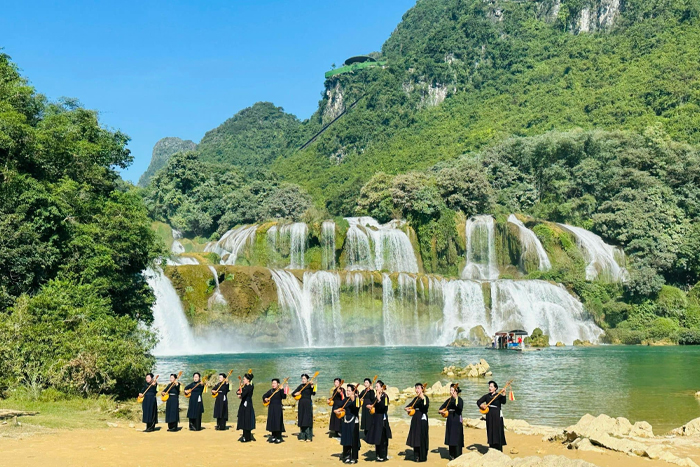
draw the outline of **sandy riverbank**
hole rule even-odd
[[[255,430],[257,442],[244,444],[236,442],[240,433],[232,428],[225,432],[216,432],[211,423],[205,424],[206,430],[195,433],[184,430],[177,433],[169,433],[163,427],[156,433],[140,432],[141,424],[129,428],[129,422],[116,422],[116,426],[94,429],[52,430],[14,438],[0,437],[0,465],[24,466],[45,464],[55,466],[141,466],[171,463],[178,466],[209,466],[222,462],[228,465],[267,466],[273,464],[319,466],[339,464],[338,456],[341,450],[337,440],[329,439],[320,426],[316,428],[317,437],[313,443],[304,443],[296,440],[297,427],[288,424],[285,442],[279,445],[267,444],[265,430]],[[674,465],[664,461],[646,459],[608,450],[596,452],[569,449],[559,441],[545,441],[541,435],[527,435],[508,432],[506,453],[512,458],[555,455],[584,460],[600,467],[631,467],[635,466],[668,467]],[[445,466],[448,462],[446,449],[443,444],[444,428],[441,420],[433,420],[430,429],[430,453],[426,466]],[[392,423],[394,435],[389,448],[390,464],[405,463],[407,449],[404,444],[408,430],[407,422],[397,420]],[[465,428],[465,443],[468,450],[485,452],[485,431],[477,428]],[[700,444],[690,444],[682,449],[684,455],[700,464]],[[373,447],[363,443],[360,462],[373,461]],[[412,462],[412,453],[409,449],[408,457]]]

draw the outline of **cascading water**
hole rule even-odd
[[[496,280],[499,276],[499,271],[497,263],[495,240],[495,226],[494,219],[488,215],[474,216],[467,220],[466,227],[466,236],[467,240],[466,245],[467,262],[462,272],[462,279],[485,280]]]
[[[303,292],[306,305],[310,310],[311,322],[310,346],[327,347],[344,346],[340,300],[340,278],[338,274],[325,271],[316,272],[305,272],[304,277]]]
[[[149,268],[144,273],[147,282],[154,292],[156,301],[152,308],[153,318],[153,328],[157,330],[160,339],[152,353],[157,356],[198,354],[201,349],[197,344],[190,326],[185,315],[180,299],[170,281],[161,271],[155,271]]]
[[[238,257],[242,251],[246,246],[250,247],[253,243],[255,239],[255,235],[258,225],[252,225],[248,226],[244,225],[233,228],[225,233],[218,242],[212,242],[206,245],[204,251],[207,252],[213,252],[217,254],[222,258],[222,264],[235,265]],[[228,254],[228,256],[224,261],[223,258]]]
[[[166,259],[166,264],[169,266],[175,266],[196,265],[200,264],[196,258],[184,256],[172,256]]]
[[[382,298],[382,316],[384,345],[393,346],[398,345],[401,339],[402,330],[402,326],[399,319],[394,298],[393,283],[389,275],[385,273],[382,276],[382,289],[383,293]]]
[[[213,309],[217,305],[227,305],[226,301],[220,290],[220,286],[218,276],[218,274],[216,270],[213,266],[209,266],[210,271],[212,272],[215,284],[215,289],[213,294],[208,301],[208,305],[209,309]]]
[[[322,257],[322,268],[326,270],[331,270],[336,268],[335,253],[336,249],[335,222],[331,221],[324,221],[322,224],[321,235]]]
[[[590,318],[585,311],[583,305],[562,286],[539,280],[516,281],[508,280],[501,280],[491,283],[492,310],[490,326],[484,326],[490,335],[501,329],[523,329],[530,333],[537,327],[543,330],[544,334],[549,335],[551,343],[560,342],[571,344],[577,339],[596,342],[603,332]]]
[[[611,282],[624,282],[629,280],[629,275],[627,270],[619,265],[615,258],[618,257],[624,260],[624,252],[620,249],[607,244],[597,235],[585,229],[565,224],[557,224],[573,234],[576,239],[577,244],[587,262],[586,273],[586,280],[592,280],[599,278]]]
[[[528,229],[513,213],[508,217],[507,221],[518,227],[519,231],[519,237],[522,248],[522,252],[520,260],[520,265],[523,270],[525,270],[525,258],[529,255],[535,255],[538,263],[538,269],[541,271],[547,271],[551,269],[551,264],[547,254],[539,239],[532,230]]]
[[[297,279],[291,272],[284,270],[278,270],[270,269],[271,275],[277,289],[278,303],[282,310],[295,316],[297,320],[301,339],[301,345],[308,348],[311,344],[312,329],[311,316],[311,310],[307,302],[300,283]]]
[[[290,263],[287,269],[304,269],[305,265],[305,261],[304,257],[307,245],[308,229],[307,225],[304,223],[294,223],[280,227],[280,234],[289,238]]]
[[[438,345],[447,345],[459,338],[460,330],[467,332],[476,326],[482,325],[486,329],[490,328],[481,283],[467,280],[451,280],[442,282],[443,302],[443,311],[442,328],[437,340]]]
[[[358,269],[371,270],[415,273],[419,271],[417,260],[413,247],[406,233],[399,229],[400,223],[394,221],[387,224],[381,225],[374,219],[369,217],[351,217],[346,219],[350,225],[346,239],[346,252],[347,270],[354,270]],[[373,251],[370,245],[374,246]]]

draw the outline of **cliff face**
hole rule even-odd
[[[160,169],[165,166],[170,157],[178,152],[191,151],[195,150],[197,146],[194,142],[176,137],[165,137],[158,141],[153,148],[151,161],[147,169],[139,179],[138,186],[143,187],[147,186],[152,176]]]

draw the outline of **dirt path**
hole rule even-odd
[[[244,444],[237,442],[240,433],[232,428],[224,433],[215,431],[212,424],[204,424],[205,430],[196,433],[185,430],[170,434],[162,425],[159,432],[143,433],[138,428],[130,428],[123,422],[116,427],[85,430],[62,430],[15,439],[0,438],[0,464],[14,467],[43,465],[58,466],[149,466],[170,464],[178,467],[211,466],[221,462],[227,465],[266,466],[278,461],[283,465],[323,466],[338,465],[338,456],[342,449],[337,440],[329,439],[318,426],[313,444],[296,441],[297,427],[288,424],[284,443],[277,445],[266,443],[266,432],[260,429],[255,432],[257,442]],[[510,457],[561,455],[591,462],[601,467],[630,467],[642,465],[650,467],[673,467],[665,462],[636,458],[613,452],[598,453],[569,450],[557,443],[542,441],[540,436],[530,436],[507,433],[508,444],[506,452],[514,448],[519,453]],[[394,436],[390,443],[389,455],[391,464],[405,464],[406,438],[409,426],[404,422],[396,420],[392,425]],[[446,449],[443,445],[444,426],[430,426],[430,449],[427,466],[444,466],[448,462]],[[465,428],[465,443],[469,449],[484,449],[485,431]],[[362,443],[360,463],[374,459],[373,446]],[[412,460],[411,450],[408,457]]]

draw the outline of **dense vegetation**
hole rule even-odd
[[[310,197],[296,185],[282,182],[260,173],[255,177],[245,177],[226,164],[202,162],[200,154],[192,152],[183,152],[171,157],[164,168],[157,173],[145,191],[145,201],[151,215],[154,219],[168,223],[188,236],[202,236],[209,238],[215,231],[220,235],[233,226],[241,224],[258,222],[267,219],[286,218],[296,220],[307,211],[311,203]]]
[[[185,140],[175,137],[166,137],[159,140],[154,146],[150,163],[147,169],[139,179],[138,186],[143,187],[147,186],[152,178],[158,170],[165,166],[169,158],[178,152],[191,151],[196,149],[197,145],[193,142],[189,140]]]
[[[161,253],[142,202],[132,188],[121,181],[115,169],[127,167],[132,158],[126,147],[128,136],[102,128],[95,112],[84,109],[76,101],[49,102],[29,85],[6,55],[0,55],[0,152],[2,180],[0,184],[0,391],[22,386],[39,389],[52,386],[62,391],[84,395],[94,393],[131,394],[153,362],[149,354],[154,341],[152,334],[140,327],[139,322],[150,323],[153,294],[140,272]]]

